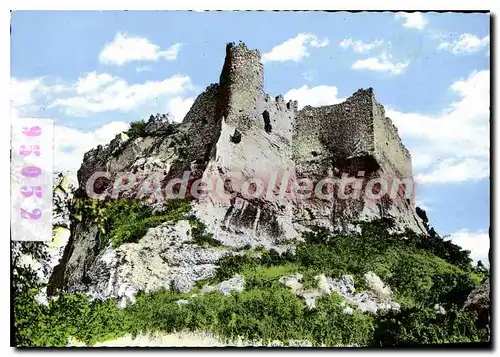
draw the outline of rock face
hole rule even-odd
[[[463,308],[468,310],[475,311],[478,315],[478,328],[487,328],[488,332],[488,338],[490,335],[491,307],[490,286],[490,279],[488,278],[477,288],[472,291],[469,295],[465,303]]]
[[[182,123],[171,123],[166,116],[151,117],[141,135],[130,137],[122,132],[105,147],[100,146],[88,152],[78,173],[79,195],[89,195],[89,190],[99,197],[135,197],[154,205],[166,197],[182,196],[182,189],[171,184],[175,179],[187,182],[187,197],[192,198],[192,211],[208,228],[217,240],[230,247],[261,246],[268,248],[286,246],[312,225],[346,229],[357,219],[369,219],[392,216],[399,228],[408,228],[425,233],[425,228],[415,211],[413,196],[406,198],[397,184],[394,198],[386,193],[367,199],[365,195],[344,197],[345,192],[354,192],[356,188],[334,185],[328,192],[328,185],[307,189],[312,196],[306,199],[297,180],[310,179],[315,183],[339,180],[347,174],[351,178],[363,176],[360,189],[382,194],[384,181],[391,185],[397,180],[412,183],[411,156],[399,139],[396,129],[375,99],[372,89],[358,91],[341,104],[316,108],[308,106],[299,111],[296,101],[285,102],[282,96],[272,98],[264,92],[264,71],[259,52],[248,48],[242,43],[237,45],[230,43],[227,48],[219,83],[210,85],[195,101]],[[175,249],[161,245],[169,239],[165,234],[159,241],[148,240],[158,229],[151,230],[137,245],[106,252],[100,249],[98,228],[89,222],[81,222],[71,227],[71,236],[62,260],[52,276],[51,289],[88,290],[106,280],[95,278],[109,268],[102,265],[107,253],[117,258],[117,268],[132,254],[138,255],[125,264],[149,266],[155,257]],[[143,288],[149,283],[129,274],[129,284]],[[198,179],[203,180],[206,194],[198,195],[192,189]],[[159,285],[164,286],[170,278],[158,272]],[[206,264],[213,264],[222,254],[214,253]],[[149,252],[146,259],[140,252],[149,245]],[[208,276],[204,273],[192,273],[202,280]],[[126,185],[116,185],[126,177]],[[169,259],[163,258],[162,264],[170,264]],[[186,257],[198,254],[191,251]],[[377,178],[379,183],[368,182]]]
[[[150,229],[144,237],[137,243],[124,244],[115,249],[108,247],[99,254],[86,273],[87,281],[87,291],[95,298],[103,300],[111,297],[120,299],[123,305],[126,299],[133,301],[137,292],[142,291],[149,292],[164,288],[174,287],[183,292],[191,291],[196,281],[206,279],[213,275],[216,267],[215,263],[220,259],[234,253],[227,250],[212,248],[205,248],[192,244],[191,227],[187,221],[181,220],[174,226],[163,225]]]

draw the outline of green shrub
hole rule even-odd
[[[190,209],[188,201],[183,199],[167,200],[161,212],[153,213],[152,207],[145,205],[140,200],[122,198],[103,201],[87,198],[75,200],[71,213],[72,217],[77,221],[91,222],[97,225],[101,233],[100,238],[101,247],[106,246],[110,241],[113,247],[117,247],[124,243],[136,242],[145,235],[148,229],[159,225],[165,222],[170,222],[174,224],[181,219],[185,218]]]
[[[372,315],[362,313],[358,310],[355,310],[352,315],[342,313],[345,307],[341,305],[343,298],[334,292],[331,295],[318,300],[316,309],[309,313],[305,321],[305,326],[308,331],[311,331],[311,340],[317,346],[366,346],[372,344],[373,334],[373,319]]]
[[[243,270],[250,267],[254,267],[258,265],[257,259],[250,257],[246,255],[236,255],[223,258],[218,261],[218,268],[215,275],[214,279],[212,279],[212,282],[217,282],[221,281],[226,280],[232,277],[236,274],[240,274]]]
[[[144,137],[146,134],[146,129],[145,131],[147,124],[148,123],[143,120],[138,120],[140,121],[135,121],[130,123],[130,127],[127,132],[125,132],[129,138],[130,139],[132,140],[139,137]]]
[[[191,231],[193,243],[202,246],[210,246],[217,247],[222,245],[221,242],[213,238],[213,234],[206,232],[206,225],[194,216],[189,217],[189,222],[191,227]]]
[[[189,203],[185,200],[167,200],[163,212],[154,214],[151,208],[143,205],[139,202],[134,200],[125,200],[120,203],[111,204],[109,215],[114,218],[109,220],[107,233],[103,237],[104,242],[111,240],[113,248],[125,243],[136,242],[145,235],[148,229],[159,225],[165,222],[175,223],[186,216],[190,209]],[[126,207],[124,207],[123,202],[125,202]]]
[[[428,308],[413,309],[403,309],[399,314],[390,314],[377,317],[376,325],[374,336],[376,344],[382,346],[414,345],[425,344],[464,343],[487,341],[486,330],[478,330],[475,325],[477,318],[475,313],[468,311],[460,311],[455,309],[449,310],[444,315],[438,314],[432,309]]]

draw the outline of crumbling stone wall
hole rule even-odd
[[[281,138],[286,144],[291,146],[292,140],[293,127],[298,110],[297,109],[298,104],[297,101],[291,101],[285,102],[284,98],[280,95],[275,98],[271,98],[269,95],[265,95],[264,100],[258,107],[262,110],[261,116],[264,124],[264,131],[270,134],[273,133]],[[269,130],[266,130],[265,119],[265,112],[268,115],[270,124]]]
[[[340,169],[346,165],[346,161],[358,157],[362,157],[373,154],[374,148],[371,94],[371,89],[367,90],[359,90],[344,102],[339,104],[314,108],[310,106],[304,107],[298,114],[294,128],[293,143],[294,161],[306,171],[317,171],[313,169],[307,170],[306,166],[319,160],[327,160],[331,166]]]
[[[375,143],[375,151],[378,161],[382,162],[385,165],[390,166],[392,171],[400,178],[412,178],[412,172],[411,155],[400,139],[397,129],[392,122],[390,118],[386,117],[384,107],[376,102],[374,98],[373,127]]]
[[[408,151],[402,143],[392,122],[386,117],[383,106],[376,102],[372,87],[366,90],[360,89],[344,102],[335,105],[319,107],[306,106],[298,112],[293,131],[293,159],[296,165],[295,169],[297,178],[307,177],[317,182],[327,176],[339,179],[345,173],[350,177],[356,177],[359,171],[363,173],[364,186],[370,179],[383,178],[388,185],[389,195],[395,180],[412,179],[411,159]],[[318,225],[330,225],[344,227],[356,218],[377,216],[382,217],[391,215],[399,220],[402,226],[419,227],[414,218],[412,202],[401,197],[392,201],[388,195],[384,195],[380,202],[361,199],[338,199],[333,202],[314,197],[304,202],[298,203],[296,214],[299,220],[310,221]],[[334,187],[334,197],[339,197],[339,187]],[[414,195],[414,184],[410,189]]]
[[[219,137],[220,133],[220,119],[217,112],[219,107],[219,98],[220,88],[218,84],[212,84],[206,88],[204,92],[197,97],[184,119],[182,124],[187,127],[185,132],[189,132],[189,145],[185,146],[184,163],[179,162],[179,172],[178,176],[182,175],[181,171],[188,170],[195,172],[200,171],[200,176],[207,164],[213,154],[213,148]]]
[[[383,166],[389,166],[400,177],[412,177],[411,159],[408,151],[402,143],[398,135],[397,130],[385,113],[383,106],[377,103],[372,88],[365,90],[361,89],[356,92],[343,103],[329,106],[317,107],[305,106],[298,114],[294,128],[293,143],[294,160],[298,163],[305,163],[327,158],[331,161],[333,166],[340,169],[352,158],[372,156],[378,164],[372,167],[374,171]]]

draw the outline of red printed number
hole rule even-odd
[[[22,196],[27,197],[31,197],[34,193],[36,197],[41,198],[43,195],[43,191],[42,186],[23,186],[20,191]]]
[[[42,134],[42,129],[38,126],[34,126],[30,128],[24,126],[22,130],[25,135],[30,136],[38,136]]]
[[[33,209],[32,212],[28,212],[27,210],[21,208],[20,212],[22,217],[26,219],[36,220],[40,218],[42,214],[41,210],[37,209]]]
[[[19,151],[20,155],[25,156],[25,157],[31,155],[29,154],[33,153],[37,156],[40,156],[40,146],[38,145],[30,145],[29,149],[26,145],[21,145]]]
[[[39,167],[33,166],[26,166],[21,170],[21,174],[26,177],[30,178],[34,178],[40,176],[42,172],[42,171]]]

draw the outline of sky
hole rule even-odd
[[[55,122],[55,163],[58,170],[77,170],[85,152],[99,144],[106,144],[118,133],[127,129],[130,122],[148,118],[151,113],[169,113],[177,121],[181,121],[196,97],[210,84],[218,81],[224,58],[226,42],[244,41],[248,47],[260,51],[265,68],[265,91],[273,96],[283,94],[286,99],[298,100],[300,108],[306,105],[318,106],[339,103],[360,88],[373,87],[378,102],[382,104],[411,153],[418,205],[426,210],[431,224],[442,235],[469,250],[474,260],[488,261],[490,214],[489,150],[490,146],[490,19],[489,14],[360,12],[166,12],[158,11],[124,12],[15,11],[11,17],[11,117],[51,117]]]

